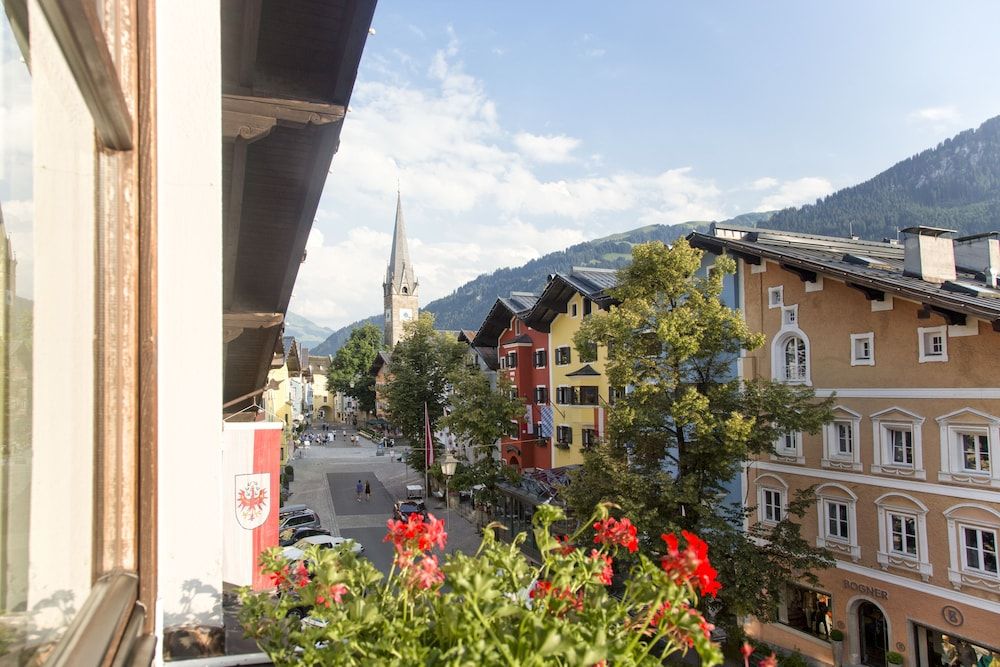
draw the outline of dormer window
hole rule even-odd
[[[944,325],[937,327],[924,327],[918,328],[919,363],[934,362],[948,362],[947,343],[947,329]]]

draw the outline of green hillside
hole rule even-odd
[[[863,183],[834,193],[814,204],[778,212],[768,222],[768,227],[821,234],[845,236],[851,233],[867,239],[896,238],[897,230],[914,225],[944,227],[968,234],[1000,229],[1000,115],[901,162]]]
[[[450,330],[478,329],[498,296],[505,296],[513,291],[538,292],[545,286],[547,274],[569,271],[572,266],[619,268],[631,258],[631,249],[634,244],[655,240],[671,242],[695,229],[706,229],[710,223],[697,221],[671,225],[652,225],[571,246],[565,250],[551,253],[535,259],[519,267],[499,269],[490,274],[484,274],[463,285],[450,294],[421,308],[434,314],[437,328]],[[380,327],[383,323],[382,315],[376,315],[351,324],[332,333],[323,343],[312,350],[312,354],[333,354],[346,340],[351,330],[370,321]],[[769,217],[771,213],[752,213],[736,217],[726,222],[753,226]]]

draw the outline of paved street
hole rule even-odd
[[[299,450],[297,457],[292,462],[295,472],[288,504],[302,503],[316,510],[323,524],[332,534],[354,539],[366,547],[365,555],[383,572],[388,572],[392,562],[392,547],[383,541],[386,531],[386,521],[391,517],[394,500],[405,498],[405,484],[423,484],[423,478],[395,457],[404,449],[387,450],[385,456],[377,456],[377,446],[362,436],[359,446],[350,445],[349,438],[357,432],[348,427],[346,440],[338,427],[336,441]],[[478,549],[480,538],[472,524],[454,510],[450,514],[448,551],[459,550],[469,553]],[[371,500],[356,501],[355,487],[359,479],[371,485]],[[440,518],[448,518],[442,500],[432,499],[428,503],[429,511]]]

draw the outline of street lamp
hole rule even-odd
[[[449,450],[441,464],[442,473],[445,477],[446,487],[445,499],[446,507],[446,526],[450,527],[450,505],[449,486],[450,478],[454,475],[458,461]]]

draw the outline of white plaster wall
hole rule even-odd
[[[203,0],[196,2],[157,2],[156,31],[157,50],[158,292],[159,453],[158,457],[159,577],[158,630],[180,624],[221,625],[222,535],[221,469],[222,463],[222,266],[220,9],[218,1]]]
[[[28,606],[39,628],[61,628],[76,615],[90,591],[93,513],[94,383],[94,266],[95,218],[94,185],[94,125],[40,8],[34,0],[29,3],[30,18],[34,136],[34,245],[33,440],[30,518]]]

